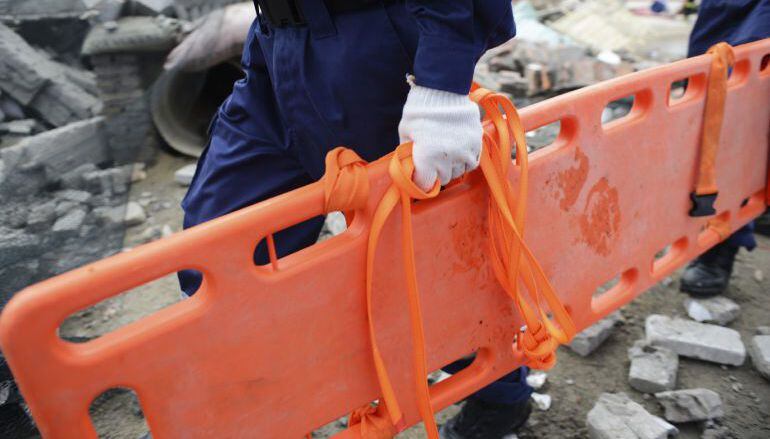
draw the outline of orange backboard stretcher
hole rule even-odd
[[[136,391],[154,438],[199,437],[299,437],[375,399],[380,395],[368,338],[364,293],[364,266],[370,216],[390,181],[384,160],[369,165],[370,201],[343,234],[279,260],[275,266],[253,266],[253,248],[265,236],[324,212],[323,186],[318,182],[167,238],[53,278],[20,292],[5,308],[0,321],[1,346],[43,435],[49,438],[96,437],[88,413],[90,402],[108,388],[127,387]],[[721,239],[704,218],[689,217],[690,195],[695,183],[706,86],[711,57],[705,55],[608,81],[527,107],[520,112],[527,131],[560,120],[562,130],[556,142],[531,156],[528,224],[526,239],[580,330],[628,302]],[[428,366],[432,371],[476,351],[473,366],[431,388],[432,404],[438,411],[520,366],[524,360],[512,342],[521,321],[508,297],[500,288],[487,260],[487,197],[481,175],[476,171],[461,183],[444,190],[438,198],[417,203],[413,210],[416,261],[422,297]],[[730,78],[716,168],[719,196],[716,203],[717,217],[736,230],[764,211],[769,200],[768,157],[770,134],[770,39],[734,48],[737,62]],[[400,217],[393,214],[384,228],[377,253],[374,286],[375,325],[380,346],[409,425],[419,422],[410,364],[411,343],[399,238]],[[56,329],[72,313],[181,269],[203,271],[205,281],[198,295],[87,343],[75,344],[60,340]],[[634,94],[634,106],[628,117],[602,125],[600,114],[608,102]],[[669,99],[671,83],[689,77],[686,95],[674,101]],[[621,282],[601,296],[593,297],[596,288],[619,274]],[[655,255],[670,244],[669,252],[657,261]],[[355,427],[340,436],[357,436]]]

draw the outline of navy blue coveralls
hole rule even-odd
[[[712,45],[724,41],[734,46],[751,42],[770,37],[770,0],[703,0],[700,5],[698,17],[690,37],[688,52],[689,57],[701,55],[707,51]],[[753,250],[757,244],[753,233],[754,227],[753,221],[737,231],[726,240],[723,244],[735,247],[744,247],[748,250]]]
[[[399,142],[398,126],[409,89],[405,79],[408,73],[414,74],[419,85],[456,93],[468,94],[476,62],[485,51],[514,37],[515,31],[510,0],[382,0],[364,9],[337,14],[327,8],[323,0],[301,0],[307,27],[271,27],[260,14],[251,28],[242,59],[246,77],[235,84],[233,92],[220,108],[211,128],[209,144],[203,153],[189,191],[182,203],[185,212],[184,227],[190,227],[318,180],[324,172],[324,158],[328,151],[339,145],[351,147],[365,160],[372,161],[392,151]],[[511,404],[528,399],[533,389],[526,384],[527,368],[521,368],[477,393],[478,397],[493,403]],[[279,257],[316,243],[324,220],[318,217],[278,233],[275,238]],[[189,296],[200,287],[201,277],[195,271],[180,272],[181,289]],[[255,263],[264,264],[269,260],[263,244],[257,248],[254,257]],[[451,373],[467,365],[459,362],[446,369]]]

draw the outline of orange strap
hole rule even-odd
[[[700,195],[717,193],[718,189],[716,182],[714,169],[723,119],[725,102],[727,89],[728,69],[734,66],[734,55],[732,47],[726,43],[722,42],[711,47],[707,53],[712,55],[712,60],[705,105],[701,152],[699,171],[696,189],[696,194]]]
[[[716,213],[713,207],[718,191],[715,173],[715,166],[723,119],[727,91],[728,71],[734,64],[734,55],[732,47],[726,43],[722,42],[711,47],[707,53],[712,55],[712,62],[708,82],[701,139],[700,160],[695,190],[691,195],[693,203],[693,208],[690,212],[690,216],[708,216]]]
[[[323,178],[325,197],[325,212],[348,211],[352,209],[359,209],[365,207],[369,193],[369,180],[367,176],[366,163],[359,155],[352,150],[342,147],[337,147],[329,152],[325,159],[326,170]]]
[[[553,366],[556,360],[555,351],[560,343],[567,343],[575,334],[574,324],[537,261],[523,239],[526,208],[528,167],[526,141],[518,114],[512,103],[503,96],[475,86],[470,97],[483,108],[496,129],[495,136],[484,135],[480,165],[489,189],[489,206],[490,254],[497,279],[515,303],[526,324],[524,328],[518,328],[517,343],[526,357],[528,366],[544,369]],[[412,365],[418,408],[429,438],[438,439],[438,431],[435,422],[427,381],[427,366],[421,308],[414,255],[411,210],[412,201],[436,197],[441,189],[439,182],[427,193],[413,183],[412,143],[399,145],[390,158],[389,174],[393,182],[379,203],[372,219],[367,251],[366,278],[366,298],[369,333],[375,367],[382,394],[383,405],[391,421],[386,430],[370,404],[351,414],[350,425],[360,424],[364,438],[376,438],[402,431],[406,424],[377,342],[373,320],[372,289],[375,255],[382,228],[396,205],[401,204],[402,228],[402,249],[407,287],[411,331],[413,340]],[[349,209],[350,205],[330,203],[334,191],[362,188],[358,178],[365,178],[365,174],[341,171],[357,164],[337,148],[327,158],[327,176],[331,181],[326,181],[328,206],[332,205],[339,210]],[[516,161],[520,172],[518,197],[514,197],[509,177],[513,147],[511,134],[516,142]],[[527,291],[529,300],[520,292],[522,284]],[[358,198],[351,196],[342,199],[347,202]]]

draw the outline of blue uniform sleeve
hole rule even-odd
[[[414,73],[417,85],[461,94],[468,94],[471,85],[476,61],[480,55],[475,34],[474,7],[474,0],[407,0],[407,7],[416,19],[420,35],[414,62]]]

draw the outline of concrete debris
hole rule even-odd
[[[723,296],[714,296],[716,297],[702,299],[688,298],[684,300],[684,306],[689,316],[693,319],[699,322],[713,323],[721,325],[726,325],[738,317],[740,310],[740,306],[732,300]]]
[[[541,394],[534,391],[531,395],[532,400],[537,408],[542,411],[546,411],[550,409],[552,401],[551,395],[545,394]]]
[[[754,272],[754,279],[759,283],[763,282],[764,278],[764,275],[762,271],[763,270],[757,269]]]
[[[134,15],[156,16],[161,15],[171,16],[174,12],[174,0],[131,0],[131,14]]]
[[[86,219],[87,213],[85,209],[78,208],[73,210],[56,220],[52,228],[53,233],[66,234],[77,234]]]
[[[82,177],[84,184],[88,191],[93,193],[106,195],[108,197],[115,195],[121,195],[127,193],[131,179],[132,169],[130,165],[116,168],[112,168],[104,170],[98,170],[85,173]]]
[[[189,186],[191,183],[197,168],[197,164],[189,164],[177,170],[174,174],[174,178],[176,182],[183,186]]]
[[[340,212],[332,212],[327,215],[319,237],[319,242],[340,234],[347,229],[347,223],[344,215]]]
[[[185,20],[193,21],[204,16],[212,11],[223,7],[229,4],[233,4],[242,2],[242,0],[173,0],[174,4],[174,8],[178,17]]]
[[[725,426],[719,425],[713,422],[707,422],[705,427],[701,435],[701,439],[728,439],[731,437],[729,429]]]
[[[169,50],[176,44],[181,25],[175,20],[164,17],[127,17],[117,20],[95,25],[88,34],[83,44],[82,55],[91,56],[99,54],[131,52],[163,52]]]
[[[672,318],[661,315],[649,315],[645,323],[646,339],[651,345],[666,347],[683,356],[724,364],[738,366],[744,363],[746,355],[746,350],[737,331],[719,326],[695,322],[679,318]]]
[[[627,52],[639,57],[657,59],[664,61],[685,58],[690,26],[685,22],[662,18],[636,16],[630,13],[623,2],[615,0],[597,0],[582,3],[576,8],[550,24],[552,28],[585,45],[598,52],[602,51]]]
[[[98,99],[69,79],[60,64],[52,60],[42,52],[34,48],[8,27],[0,23],[0,88],[20,104],[32,110],[48,123],[54,126],[62,126],[72,122],[92,117],[99,106]]]
[[[39,253],[41,241],[39,236],[25,233],[24,231],[11,229],[0,225],[0,269],[24,259],[34,257]]]
[[[37,20],[43,18],[51,19],[76,18],[80,16],[89,10],[90,0],[0,0],[0,20],[6,21],[13,20]]]
[[[132,168],[130,179],[130,183],[135,183],[143,180],[147,178],[146,165],[143,163],[135,163]]]
[[[24,119],[22,120],[15,120],[3,123],[0,123],[0,134],[8,134],[26,136],[32,135],[35,129],[37,122],[33,119]]]
[[[142,150],[148,143],[148,138],[152,131],[152,122],[144,88],[145,84],[142,78],[150,73],[144,72],[142,60],[138,54],[116,54],[109,53],[90,56],[96,74],[100,97],[103,103],[103,113],[105,117],[105,135],[111,158],[116,162],[122,164],[136,161],[141,156]]]
[[[749,352],[753,365],[760,374],[767,379],[770,380],[770,335],[758,335],[753,337],[749,346]]]
[[[631,362],[629,373],[629,384],[638,391],[646,393],[654,393],[675,388],[678,366],[678,357],[676,353],[667,348],[649,345],[645,340],[639,340],[627,351]]]
[[[61,175],[85,163],[102,163],[107,157],[101,131],[102,118],[95,118],[77,122],[27,138],[15,145],[0,150],[0,160],[5,170],[0,173],[0,202],[13,197],[35,194],[51,183],[56,183]]]
[[[622,315],[618,312],[614,312],[598,322],[576,335],[572,341],[568,346],[572,351],[583,357],[587,356],[599,347],[612,333],[615,326],[623,320]]]
[[[547,378],[547,373],[540,371],[534,370],[530,370],[527,376],[526,381],[528,385],[536,390],[541,388],[545,385]]]
[[[553,47],[545,43],[535,42],[514,39],[487,52],[477,66],[474,79],[486,87],[496,89],[516,97],[531,97],[541,95],[547,96],[589,85],[633,71],[632,65],[625,62],[613,65],[599,60],[584,49],[573,46],[561,45]]]
[[[758,335],[770,335],[770,326],[759,326],[758,328],[757,326],[756,333]]]
[[[678,429],[664,420],[647,412],[641,405],[633,401],[624,393],[602,393],[594,407],[589,412],[587,416],[587,425],[589,436],[593,439],[663,439],[678,434]]]
[[[721,399],[718,393],[708,389],[701,388],[691,389],[679,390],[656,393],[655,396],[659,403],[664,407],[665,413],[664,415],[667,420],[678,423],[709,420],[723,417],[724,413]]]
[[[51,200],[47,202],[33,206],[30,210],[26,220],[27,230],[34,232],[41,232],[56,220],[57,216],[56,209],[56,200]]]
[[[68,189],[54,193],[57,198],[70,201],[81,204],[86,204],[92,198],[92,194],[88,192],[79,190]]]
[[[98,21],[103,23],[105,22],[114,21],[121,17],[126,6],[126,0],[96,0],[99,2],[91,8],[98,13]],[[135,1],[131,1],[131,5],[137,2]]]
[[[141,205],[133,201],[127,202],[124,220],[126,226],[135,226],[144,223],[146,219],[146,214],[144,210]]]
[[[56,218],[63,216],[68,212],[77,207],[79,207],[77,203],[72,201],[62,200],[64,201],[59,201],[56,205],[55,211],[54,211]]]
[[[0,111],[3,115],[3,121],[10,121],[23,119],[26,117],[23,109],[14,99],[9,96],[4,95],[0,89]]]

